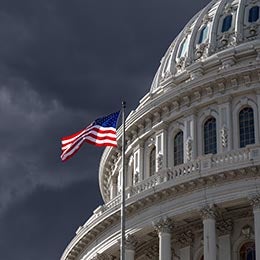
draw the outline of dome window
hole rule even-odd
[[[241,247],[240,252],[240,259],[243,260],[254,260],[256,259],[255,244],[254,242],[248,242],[246,243]]]
[[[200,32],[200,34],[198,44],[204,43],[206,40],[208,36],[208,28],[206,25],[205,28],[204,26]]]
[[[156,150],[155,146],[154,146],[151,151],[150,154],[149,162],[150,166],[149,164],[150,168],[150,176],[154,175],[156,171]]]
[[[229,15],[225,17],[223,21],[222,28],[221,32],[226,32],[230,29],[232,24],[232,20],[233,16],[231,15]]]
[[[216,154],[217,152],[217,143],[216,124],[216,119],[213,117],[211,117],[205,122],[204,127],[204,154]]]
[[[242,148],[246,146],[246,145],[253,144],[255,143],[255,139],[254,122],[254,115],[253,110],[251,107],[247,107],[243,109],[242,109],[239,114],[239,121],[240,139],[240,148]]]
[[[174,138],[174,166],[176,166],[182,164],[183,164],[184,160],[183,142],[183,131],[181,131],[177,133]]]
[[[248,21],[249,23],[256,22],[259,18],[259,6],[254,6],[249,10],[249,14]]]
[[[187,38],[183,41],[182,42],[180,46],[178,54],[178,58],[184,57],[187,51],[188,47],[188,42]]]

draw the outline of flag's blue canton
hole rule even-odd
[[[103,127],[111,127],[116,128],[117,124],[117,122],[119,115],[120,111],[116,112],[104,117],[96,119],[94,123],[95,125],[99,125]]]

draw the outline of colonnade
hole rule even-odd
[[[225,229],[221,229],[218,238],[218,251],[217,248],[217,235],[216,222],[217,212],[215,208],[211,207],[205,207],[200,210],[200,212],[203,222],[203,245],[204,243],[203,252],[204,260],[215,260],[220,259],[231,260],[231,250],[230,233],[232,229],[230,223],[226,222],[224,223]],[[172,241],[172,234],[174,231],[174,224],[172,220],[168,218],[161,218],[158,222],[154,223],[154,227],[157,232],[159,240],[159,260],[170,260],[174,259],[171,241]],[[258,260],[260,259],[260,196],[255,196],[257,197],[251,198],[251,204],[253,208],[254,219],[256,258]],[[137,243],[137,241],[134,236],[131,235],[126,238],[126,260],[135,260],[135,250]],[[180,260],[187,260],[191,259],[190,247],[191,246],[187,245],[180,250]],[[217,250],[218,252],[218,258],[217,255]]]

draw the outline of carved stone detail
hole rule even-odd
[[[217,227],[216,225],[217,231],[219,236],[227,235],[231,233],[233,229],[233,223],[232,219],[228,219],[226,220],[222,220],[217,222]]]
[[[260,209],[260,194],[256,195],[250,198],[250,203],[254,210],[256,209]]]
[[[159,249],[158,245],[153,245],[153,246],[146,250],[145,249],[145,253],[146,259],[156,259],[159,255]]]
[[[192,158],[192,140],[190,137],[186,140],[185,149],[186,147],[186,153],[187,159],[189,162]]]
[[[214,207],[207,206],[203,207],[200,211],[200,214],[203,220],[208,219],[215,219],[217,215],[216,210],[216,208]]]
[[[226,148],[228,145],[228,130],[224,125],[220,131],[221,139],[221,141],[222,147]]]
[[[158,222],[154,223],[154,227],[158,233],[171,233],[172,230],[174,225],[173,226],[173,221],[169,218],[161,218]]]
[[[128,234],[126,237],[125,241],[125,245],[126,249],[135,250],[136,246],[137,246],[138,242],[137,238],[133,235]]]
[[[161,170],[163,167],[163,154],[159,153],[157,157],[157,160],[158,170]]]
[[[104,253],[100,254],[96,253],[98,254],[90,260],[109,260],[114,259],[108,256],[108,255]]]
[[[194,239],[194,235],[191,230],[188,230],[188,231],[181,233],[176,236],[177,242],[181,248],[189,246],[193,243]]]

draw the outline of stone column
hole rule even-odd
[[[190,260],[192,259],[191,248],[194,238],[194,235],[190,229],[189,231],[183,232],[182,233],[177,235],[176,238],[180,248],[180,260]]]
[[[251,205],[253,206],[254,220],[254,225],[255,229],[254,231],[255,235],[255,239],[256,255],[256,259],[260,259],[260,195],[257,195],[251,199]]]
[[[125,259],[128,260],[134,260],[135,254],[135,250],[138,242],[137,241],[136,237],[133,235],[128,235],[126,236],[125,245]]]
[[[219,237],[218,242],[219,250],[219,254],[218,258],[220,259],[231,260],[231,242],[230,235],[233,229],[233,223],[231,219],[226,219],[228,220],[222,220],[218,222],[217,223],[217,233]]]
[[[167,218],[165,219],[160,219],[156,224],[155,222],[154,226],[158,233],[159,239],[159,260],[170,260],[172,259],[171,240],[171,233],[173,226],[171,219]]]
[[[207,260],[216,260],[217,256],[216,237],[216,228],[215,211],[214,209],[207,206],[201,210],[201,214],[203,221],[203,230],[204,236],[203,234],[204,244],[204,259]]]

